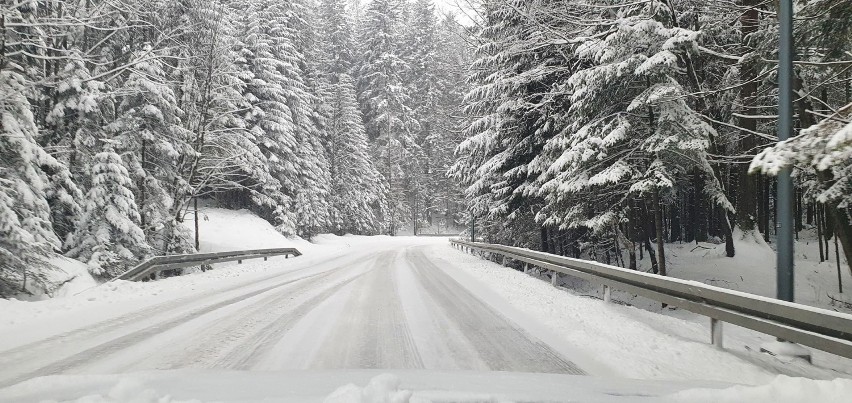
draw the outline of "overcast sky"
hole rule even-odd
[[[453,12],[457,17],[458,20],[463,23],[467,23],[469,20],[466,15],[472,15],[471,11],[467,11],[467,14],[458,8],[461,6],[466,8],[468,1],[464,0],[433,0],[437,6],[444,10]]]

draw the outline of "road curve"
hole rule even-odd
[[[38,376],[86,373],[119,373],[143,370],[191,368],[260,370],[297,369],[392,369],[479,370],[583,374],[583,370],[470,292],[422,249],[450,247],[443,245],[420,246],[414,238],[410,245],[393,244],[322,261],[308,268],[287,271],[253,283],[229,287],[188,298],[168,301],[84,328],[78,329],[0,352],[0,388]]]

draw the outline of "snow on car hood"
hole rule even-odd
[[[110,375],[61,375],[40,377],[0,390],[0,401],[9,402],[51,401],[87,403],[116,402],[148,403],[207,402],[301,402],[348,403],[499,402],[647,402],[653,401],[688,402],[742,401],[743,397],[752,402],[770,401],[776,403],[800,401],[804,398],[816,398],[823,402],[839,401],[852,384],[850,380],[818,381],[780,376],[766,386],[740,386],[711,382],[655,381],[604,378],[570,375],[501,372],[398,370],[279,371],[269,372],[192,370],[169,370]]]

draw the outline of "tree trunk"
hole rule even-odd
[[[764,240],[769,242],[771,229],[770,224],[770,217],[772,212],[770,208],[770,201],[772,184],[768,177],[762,175],[763,189],[762,202],[764,235]]]
[[[838,237],[840,244],[843,248],[849,270],[850,275],[852,275],[852,238],[852,223],[850,223],[849,216],[844,208],[839,208],[837,203],[832,203],[825,206],[826,214],[831,215],[831,220],[834,224],[834,235]],[[833,177],[830,171],[817,171],[817,175],[820,181],[828,184],[833,183]]]
[[[737,224],[743,232],[755,231],[756,201],[756,177],[748,174],[748,164],[739,164],[738,169],[738,183],[736,209],[737,213]],[[756,79],[756,69],[753,62],[747,62],[742,65],[740,71],[740,79],[743,84],[740,91],[740,97],[743,108],[742,115],[755,115],[757,111],[755,99],[758,88],[758,83]],[[745,51],[750,51],[752,47],[747,44],[749,36],[757,31],[758,27],[759,14],[757,8],[760,0],[743,0],[743,5],[747,10],[740,16],[740,21],[743,38],[741,42],[746,46]],[[743,129],[739,149],[750,156],[754,154],[756,144],[755,136],[751,133],[757,131],[757,121],[749,117],[740,117],[737,125]]]
[[[629,261],[628,268],[631,270],[637,270],[636,249],[636,244],[617,227],[616,232],[617,235],[625,245],[627,249],[629,257]]]
[[[726,249],[726,257],[735,257],[735,247],[732,232],[732,228],[728,217],[728,213],[720,208],[721,212],[720,217],[720,224],[724,233],[725,237]]]
[[[803,221],[802,216],[803,212],[802,193],[801,189],[796,189],[795,193],[796,195],[796,203],[795,226],[795,231],[796,239],[798,240],[799,233],[803,228]]]
[[[820,205],[817,205],[816,209],[817,215],[816,213],[817,229],[817,240],[819,248],[820,262],[823,262],[825,259],[822,240],[823,236],[823,222],[821,213],[822,209]]]
[[[683,241],[680,218],[681,210],[678,205],[678,200],[670,207],[668,211],[669,215],[669,241],[674,242]]]
[[[642,241],[646,251],[651,261],[652,271],[655,274],[659,273],[659,267],[656,253],[653,248],[650,241],[654,234],[654,223],[655,221],[652,216],[648,213],[647,202],[643,199],[640,204],[642,210],[643,234]]]
[[[199,221],[198,206],[198,202],[197,197],[193,197],[194,221],[194,245],[197,252],[200,247]]]
[[[658,254],[658,258],[659,274],[665,276],[666,272],[665,250],[664,243],[665,241],[664,234],[662,206],[659,195],[659,190],[653,191],[654,215],[656,230],[656,235]]]
[[[647,251],[652,267],[652,271],[655,275],[659,273],[659,268],[658,263],[655,252],[650,242],[650,238],[645,238],[643,242],[646,251]]]

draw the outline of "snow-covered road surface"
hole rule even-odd
[[[87,326],[59,321],[53,335],[0,351],[0,388],[36,377],[57,374],[119,373],[158,369],[243,369],[276,370],[390,369],[479,370],[583,374],[583,370],[555,347],[544,342],[523,326],[505,315],[455,278],[454,271],[431,259],[424,249],[434,247],[436,240],[410,238],[409,242],[378,243],[300,266],[297,259],[267,261],[267,265],[281,265],[281,271],[248,281],[224,283],[221,288],[197,292],[145,306]],[[94,307],[88,315],[100,315]]]

